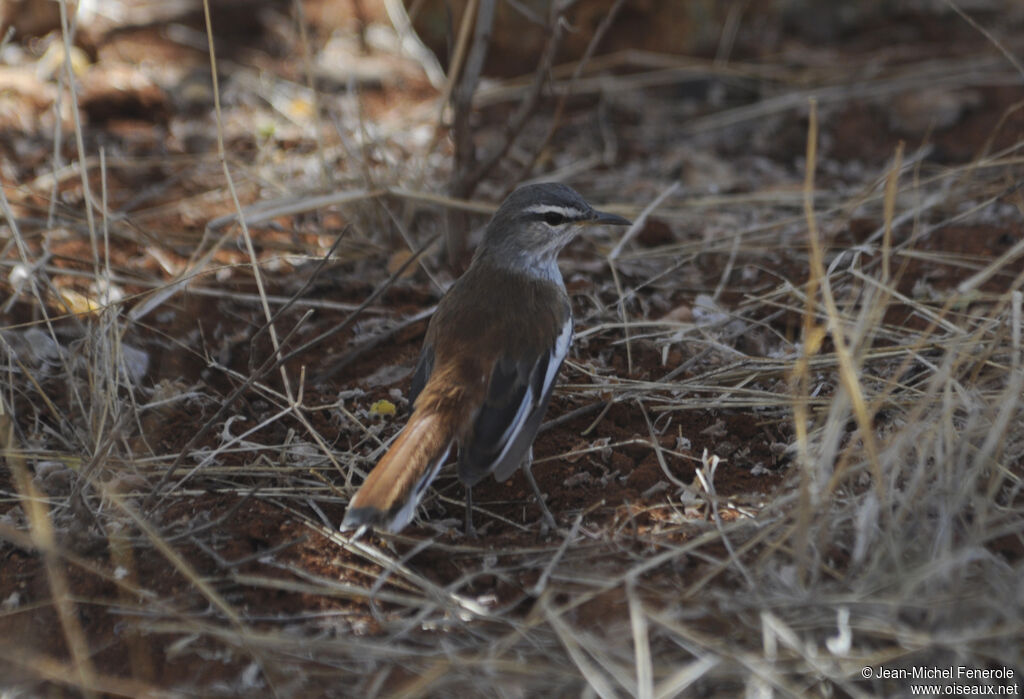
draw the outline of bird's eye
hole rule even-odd
[[[553,211],[549,211],[544,214],[543,219],[545,223],[551,226],[556,226],[566,222],[566,217],[560,213]]]

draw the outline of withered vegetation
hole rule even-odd
[[[625,2],[552,2],[547,16],[524,2],[478,1],[451,19],[452,60],[440,65],[419,41],[400,2],[222,3],[175,9],[127,0],[102,4],[112,14],[70,17],[62,0],[57,29],[40,38],[7,40],[0,69],[0,370],[0,693],[12,696],[875,696],[908,696],[912,680],[876,677],[876,670],[964,667],[996,676],[958,681],[997,689],[1020,680],[1024,631],[1024,224],[1024,11],[1012,0],[887,5],[727,2],[680,37],[697,57],[643,48],[645,14]],[[518,181],[565,180],[602,208],[634,218],[631,229],[598,231],[568,248],[561,261],[577,320],[577,337],[537,444],[535,474],[560,527],[547,530],[522,475],[473,490],[478,539],[462,536],[463,488],[446,470],[402,535],[353,537],[337,530],[348,499],[404,423],[408,380],[428,318],[495,204]],[[511,30],[530,38],[515,70],[485,63],[488,48],[508,60]]]

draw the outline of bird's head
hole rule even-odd
[[[511,193],[500,206],[489,223],[477,255],[490,257],[493,262],[512,267],[524,266],[524,271],[554,265],[558,252],[586,226],[597,225],[629,225],[630,221],[618,215],[595,210],[583,197],[569,186],[559,183],[541,183],[521,186]]]

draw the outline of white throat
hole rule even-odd
[[[538,255],[534,254],[515,254],[504,259],[502,263],[511,269],[531,277],[548,281],[564,287],[564,282],[557,261],[558,250],[554,250],[549,254]]]

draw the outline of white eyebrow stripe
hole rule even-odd
[[[537,204],[525,209],[525,213],[541,215],[549,213],[557,213],[568,219],[576,219],[583,218],[587,212],[575,207],[570,207],[547,204]]]

